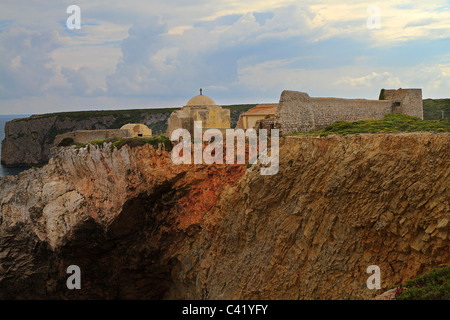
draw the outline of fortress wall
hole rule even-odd
[[[397,103],[400,102],[400,107],[398,108],[398,112],[423,119],[423,110],[422,89],[401,89],[394,90],[396,89],[389,89],[385,90],[384,95],[386,100],[392,100]]]
[[[377,120],[382,119],[385,114],[392,112],[392,101],[388,100],[377,100],[355,99],[325,98],[310,98],[312,103],[313,113],[314,114],[315,130],[329,125],[337,121]]]
[[[280,101],[277,113],[275,117],[281,129],[281,134],[283,135],[295,132],[304,132],[317,129],[331,124],[337,121],[346,121],[373,120],[382,119],[385,114],[392,112],[392,107],[393,101],[389,100],[344,99],[338,98],[312,98],[306,93],[291,91],[283,91]]]
[[[244,121],[242,115],[243,114],[240,114],[238,120],[238,121],[235,128],[237,129],[241,128],[239,129],[243,129],[245,128],[244,125]]]
[[[311,99],[307,93],[285,90],[281,95],[277,112],[275,116],[276,121],[278,122],[281,129],[280,135],[285,135],[293,132],[308,131],[314,129],[315,125]]]
[[[75,143],[81,143],[86,144],[92,141],[97,140],[101,140],[114,137],[130,137],[132,136],[129,130],[125,129],[106,129],[104,130],[80,130],[66,133],[56,136],[54,144],[57,145],[65,138],[72,138]]]
[[[423,119],[423,109],[422,90],[420,89],[406,89],[407,93],[407,94],[404,98],[401,103],[401,112],[405,114]]]

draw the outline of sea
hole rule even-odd
[[[29,117],[31,115],[0,115],[0,141],[3,141],[5,134],[4,127],[6,122],[14,119],[19,118]],[[16,175],[25,170],[29,169],[31,167],[22,167],[8,168],[2,165],[0,167],[0,177],[6,176],[9,175]],[[1,151],[1,143],[0,145],[0,153]]]

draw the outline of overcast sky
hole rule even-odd
[[[171,107],[182,106],[201,89],[219,104],[278,102],[281,92],[286,89],[307,92],[310,96],[377,99],[381,88],[422,88],[424,98],[450,98],[450,1],[442,0],[337,1],[321,0],[228,1],[204,0],[177,1],[113,0],[66,1],[58,0],[0,0],[0,114],[34,114],[61,111]],[[66,13],[67,7],[74,4],[81,8],[81,30],[68,30],[66,22],[70,15]],[[380,29],[368,29],[367,21],[373,11],[366,11],[373,4],[380,8]]]

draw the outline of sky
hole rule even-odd
[[[1,0],[0,5],[0,114],[38,114],[63,111],[181,107],[201,89],[220,105],[248,103],[277,103],[283,90],[306,91],[311,97],[332,97],[378,99],[380,88],[422,88],[424,98],[450,98],[450,0],[335,1],[325,0],[222,1],[212,0],[168,1],[120,0]],[[66,21],[73,22],[73,12],[66,13],[71,4],[80,7],[81,29],[69,29]]]

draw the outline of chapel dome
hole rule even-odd
[[[186,105],[187,106],[215,106],[216,104],[213,99],[212,99],[209,97],[202,94],[202,89],[200,89],[200,95],[198,95],[190,99]]]

